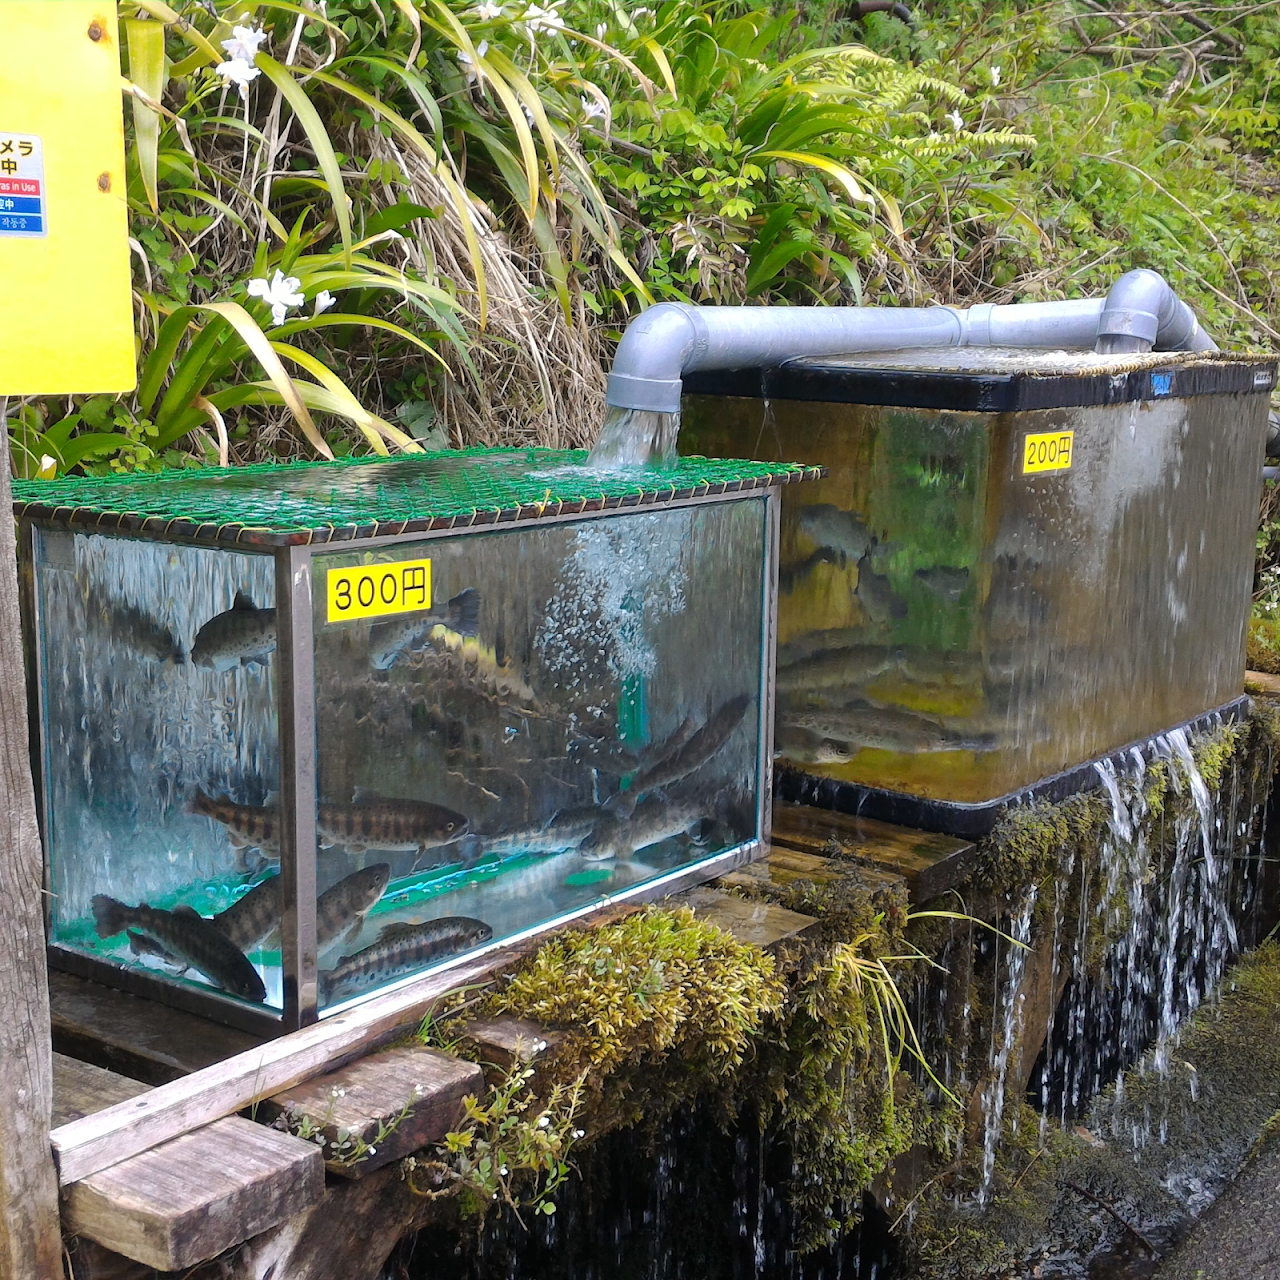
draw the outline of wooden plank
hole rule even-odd
[[[57,1126],[99,1111],[108,1106],[131,1099],[148,1090],[149,1086],[111,1071],[54,1052],[53,1059],[53,1125]]]
[[[462,1034],[462,1040],[484,1065],[505,1073],[514,1066],[532,1063],[542,1056],[554,1053],[564,1039],[564,1033],[543,1027],[532,1021],[509,1016],[477,1019],[467,1024]]]
[[[456,988],[484,980],[490,973],[526,953],[527,946],[505,948],[427,975],[417,981],[332,1016],[314,1026],[287,1035],[155,1088],[146,1094],[54,1129],[50,1135],[63,1185],[78,1181],[180,1135],[273,1095],[386,1043],[405,1027],[419,1022],[437,999]]]
[[[270,1119],[285,1114],[291,1122],[305,1122],[324,1136],[328,1170],[352,1178],[363,1177],[387,1164],[439,1140],[460,1122],[464,1113],[462,1099],[469,1094],[479,1095],[484,1089],[483,1071],[477,1064],[419,1046],[402,1046],[371,1055],[339,1070],[322,1075],[273,1096],[261,1105],[258,1113]],[[340,1156],[345,1142],[348,1153],[357,1154],[357,1142],[369,1150],[353,1165]]]
[[[282,1222],[319,1201],[324,1193],[323,1159],[316,1145],[238,1117],[229,1117],[181,1136],[63,1188],[63,1221],[68,1230],[163,1272],[194,1266]]]
[[[54,1050],[150,1084],[162,1084],[262,1044],[262,1038],[69,974],[55,971],[50,973],[51,1012]]]
[[[954,888],[968,876],[976,844],[959,838],[907,828],[872,819],[799,805],[776,803],[773,812],[773,843],[815,855],[852,858],[903,876],[913,901],[924,902]]]
[[[768,948],[817,924],[816,918],[794,912],[765,901],[743,899],[713,888],[702,887],[686,892],[673,900],[691,906],[696,915],[722,928],[740,941]]]
[[[1245,692],[1251,695],[1257,696],[1280,697],[1280,675],[1255,671],[1245,671]]]
[[[806,881],[820,887],[855,877],[870,890],[896,889],[904,883],[902,875],[844,860],[838,860],[801,852],[775,845],[766,857],[745,865],[717,879],[717,885],[728,888],[764,888],[787,889]]]

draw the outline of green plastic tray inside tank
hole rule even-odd
[[[306,544],[481,525],[647,505],[689,497],[745,491],[819,477],[822,469],[802,465],[684,457],[673,468],[602,471],[586,467],[586,451],[533,449],[470,449],[385,458],[367,457],[315,463],[271,464],[234,468],[14,482],[15,514],[66,524],[239,546]]]

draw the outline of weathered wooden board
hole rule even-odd
[[[499,1072],[506,1072],[514,1066],[532,1063],[542,1056],[553,1053],[564,1040],[564,1033],[543,1027],[529,1020],[506,1016],[474,1020],[467,1025],[463,1033],[463,1041],[483,1066],[496,1068]]]
[[[70,974],[55,971],[50,973],[52,1034],[55,1051],[150,1084],[163,1084],[262,1044],[261,1038]]]
[[[713,888],[700,887],[680,895],[673,900],[689,905],[698,917],[722,928],[740,941],[768,948],[817,924],[816,918],[798,913],[764,901],[743,899]]]
[[[1253,696],[1280,697],[1280,675],[1255,671],[1245,671],[1245,691]]]
[[[462,1101],[467,1094],[481,1094],[485,1080],[479,1065],[420,1046],[400,1046],[371,1055],[341,1069],[314,1078],[273,1096],[260,1105],[259,1114],[271,1119],[285,1112],[295,1121],[304,1121],[324,1136],[329,1171],[358,1179],[409,1153],[437,1141],[458,1124],[464,1113]],[[345,1137],[349,1141],[348,1153],[355,1154],[357,1141],[369,1149],[354,1165],[331,1155]]]
[[[719,878],[716,883],[727,888],[762,888],[787,889],[801,882],[809,882],[820,887],[855,876],[871,890],[897,888],[904,883],[902,875],[876,867],[822,857],[775,845],[766,857],[745,865]]]
[[[95,1241],[113,1251],[163,1271],[190,1267],[281,1223],[319,1201],[324,1193],[323,1159],[316,1145],[237,1117],[229,1117],[183,1135],[63,1188],[63,1222],[68,1231]]]
[[[317,1025],[292,1033],[157,1087],[146,1094],[54,1129],[50,1135],[64,1187],[165,1142],[259,1101],[383,1045],[404,1028],[419,1022],[437,999],[452,990],[484,980],[491,972],[519,957],[528,948],[512,946],[424,976],[421,980],[329,1017]]]
[[[924,902],[957,886],[968,874],[976,846],[972,842],[948,836],[901,827],[875,820],[806,806],[778,803],[773,810],[773,843],[811,854],[854,858],[903,876],[913,901]]]
[[[114,1104],[128,1100],[148,1090],[148,1085],[94,1065],[76,1060],[59,1053],[53,1053],[53,1126],[58,1126],[94,1113]]]

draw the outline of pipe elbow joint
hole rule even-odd
[[[1156,272],[1146,269],[1137,269],[1124,274],[1113,286],[1108,294],[1099,319],[1095,351],[1102,354],[1142,353],[1154,350],[1217,350],[1216,345],[1203,332],[1192,309],[1178,297],[1170,285]]]
[[[676,414],[680,409],[683,373],[689,363],[706,344],[705,326],[696,308],[676,303],[661,303],[649,308],[629,324],[620,342],[608,380],[606,402],[614,407]]]

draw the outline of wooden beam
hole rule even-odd
[[[104,1109],[108,1106],[131,1099],[148,1090],[149,1086],[111,1071],[56,1053],[53,1057],[53,1124],[58,1126]]]
[[[818,923],[817,918],[791,911],[766,901],[743,899],[713,888],[701,887],[680,895],[675,901],[689,905],[697,916],[722,928],[740,941],[753,944],[767,949],[788,938],[803,932]]]
[[[314,1078],[274,1096],[259,1106],[258,1115],[271,1119],[285,1114],[291,1122],[305,1122],[325,1139],[326,1168],[345,1177],[360,1178],[416,1150],[440,1140],[464,1118],[463,1097],[482,1094],[485,1079],[479,1065],[417,1045],[397,1047],[371,1055],[341,1069]],[[341,1157],[343,1138],[354,1155],[357,1141],[368,1150],[354,1165]]]
[[[262,1044],[263,1037],[225,1027],[201,1017],[67,973],[55,971],[50,973],[50,996],[54,1050],[152,1085],[168,1082]]]
[[[566,1033],[541,1026],[536,1022],[511,1016],[474,1019],[466,1025],[461,1034],[462,1042],[484,1067],[493,1069],[494,1073],[504,1073],[517,1065],[527,1065],[555,1051],[564,1041]]]
[[[285,1036],[161,1086],[144,1095],[52,1130],[51,1137],[63,1186],[77,1182],[166,1141],[239,1110],[383,1045],[403,1028],[418,1022],[441,996],[462,986],[485,981],[494,970],[518,958],[528,948],[511,946],[428,975],[415,982],[330,1017],[316,1025]]]
[[[44,865],[31,776],[26,674],[20,618],[8,435],[0,399],[0,621],[0,1275],[7,1280],[43,1280],[63,1273],[56,1170],[46,1140],[52,1109],[52,1066],[44,918]]]
[[[134,1260],[166,1272],[191,1267],[273,1227],[320,1201],[324,1192],[323,1159],[316,1145],[238,1117],[229,1117],[176,1138],[64,1188],[62,1217],[68,1230]]]
[[[773,813],[773,844],[820,856],[854,859],[903,876],[913,902],[926,902],[958,885],[968,876],[976,847],[973,842],[945,835],[906,828],[868,818],[794,804],[777,803]]]

